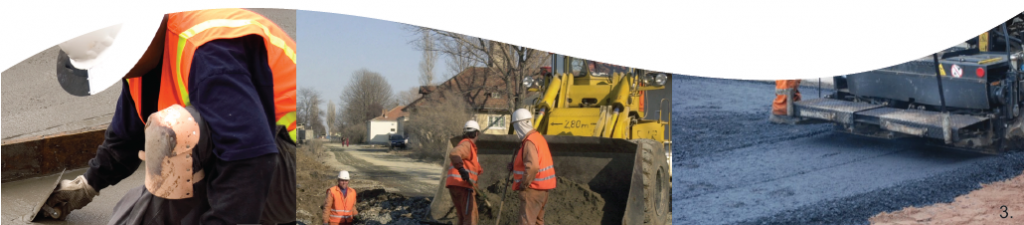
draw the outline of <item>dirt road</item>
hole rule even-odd
[[[351,179],[349,186],[358,192],[357,208],[364,221],[357,224],[418,224],[418,220],[425,219],[427,210],[441,177],[441,166],[436,163],[423,163],[404,156],[402,152],[388,153],[386,148],[353,145],[347,148],[337,144],[323,144],[311,142],[299,147],[297,163],[298,210],[297,215],[299,220],[308,224],[321,224],[322,209],[327,189],[337,184],[336,177],[339,170],[349,170]]]
[[[767,122],[771,102],[774,97],[774,85],[764,82],[727,80],[677,76],[674,80],[673,127],[674,142],[673,151],[673,223],[678,224],[803,224],[862,224],[868,222],[868,218],[880,212],[897,210],[907,206],[949,202],[955,197],[979,188],[978,184],[1000,180],[1019,175],[1024,169],[1024,152],[1001,156],[986,156],[954,152],[923,144],[918,140],[879,140],[835,133],[830,125],[775,125]],[[817,89],[801,87],[804,99],[817,98]]]
[[[357,145],[351,145],[347,148],[337,144],[324,144],[333,153],[340,164],[340,169],[349,170],[353,179],[361,179],[377,181],[390,193],[396,193],[411,197],[432,197],[442,176],[442,167],[437,163],[419,162],[408,157],[388,153],[386,148]]]
[[[885,212],[870,218],[871,223],[880,225],[899,224],[928,224],[932,223],[957,224],[1024,224],[1024,215],[1021,210],[1024,206],[1024,174],[1011,179],[982,185],[984,187],[966,195],[958,197],[951,203],[942,203],[921,207],[908,207],[896,212]]]

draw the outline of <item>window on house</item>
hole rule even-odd
[[[492,127],[489,129],[507,129],[507,126],[505,118],[503,115],[491,115],[490,117],[489,115],[487,127],[488,126]]]

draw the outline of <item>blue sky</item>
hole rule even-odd
[[[339,105],[341,93],[350,80],[353,72],[362,68],[377,72],[384,76],[392,87],[394,94],[419,85],[419,63],[422,57],[422,51],[417,50],[414,45],[409,42],[421,36],[404,29],[404,24],[374,19],[338,14],[298,10],[297,15],[297,83],[299,88],[311,87],[321,92],[325,101],[330,100]],[[439,59],[435,65],[435,77],[443,76],[444,59]],[[434,82],[440,81],[436,77]]]

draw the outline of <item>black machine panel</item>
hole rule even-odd
[[[933,60],[929,58],[917,60],[883,69],[856,74],[847,76],[846,80],[850,93],[857,96],[874,97],[926,105],[937,106],[942,105],[938,90],[938,82],[935,77],[935,65]],[[1008,61],[1005,56],[991,53],[977,53],[973,54],[947,56],[940,60],[943,75],[941,78],[947,107],[971,109],[991,109],[994,104],[989,96],[990,87],[993,83],[1004,79]]]

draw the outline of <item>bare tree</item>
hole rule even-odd
[[[419,80],[421,85],[433,85],[435,76],[433,72],[436,61],[436,53],[434,50],[434,42],[431,38],[431,32],[425,30],[422,32],[423,53],[422,60],[420,63],[419,67],[421,75]]]
[[[395,98],[396,103],[401,106],[403,106],[407,105],[411,103],[417,99],[420,98],[421,94],[419,94],[419,87],[411,87],[410,89],[403,91],[399,92]]]
[[[338,125],[336,122],[336,115],[335,110],[336,106],[334,105],[333,101],[329,101],[327,105],[327,113],[325,118],[328,132],[328,135],[334,134],[338,132]]]
[[[419,159],[429,161],[443,161],[443,155],[449,138],[453,137],[462,133],[462,125],[468,120],[472,118],[472,111],[466,101],[462,98],[460,93],[448,91],[427,95],[415,108],[416,115],[411,117],[408,123],[407,133],[410,135],[410,146],[414,152],[413,156]]]
[[[361,142],[365,135],[367,121],[382,114],[385,107],[393,101],[392,96],[392,90],[391,86],[382,75],[364,68],[354,72],[350,81],[344,92],[341,94],[340,99],[343,105],[341,122],[345,128],[342,131],[343,135],[353,138],[353,141]]]
[[[326,131],[321,116],[323,116],[323,111],[319,108],[322,101],[320,92],[312,88],[304,87],[298,89],[297,97],[298,97],[296,104],[297,106],[296,114],[297,124],[300,124],[313,131],[315,136],[320,136]]]
[[[548,53],[520,46],[444,31],[422,27],[408,26],[407,29],[418,32],[430,32],[436,41],[430,43],[432,49],[455,60],[449,63],[450,70],[467,65],[482,65],[489,69],[488,75],[497,77],[505,81],[506,87],[504,93],[508,99],[514,100],[508,102],[510,109],[520,108],[521,101],[516,100],[525,98],[526,91],[521,81],[540,67],[547,64],[550,58]],[[420,49],[427,49],[427,42],[419,41],[412,42]]]

